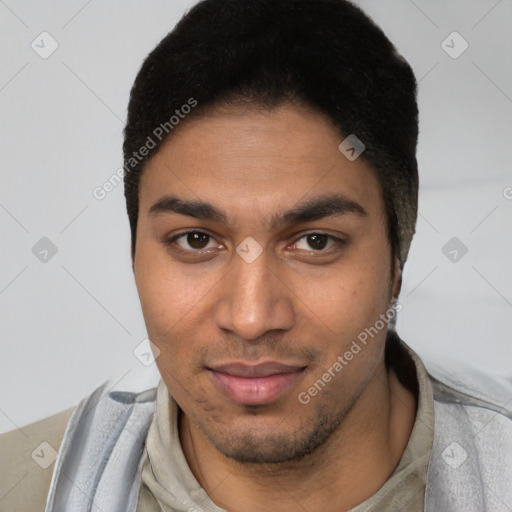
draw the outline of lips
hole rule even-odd
[[[296,366],[288,365],[275,362],[270,362],[268,363],[264,363],[252,366],[234,363],[217,366],[211,369],[215,371],[238,377],[267,377],[273,375],[287,373],[296,373],[302,370],[303,368]]]
[[[305,367],[274,362],[268,362],[256,365],[249,365],[238,362],[232,362],[209,368],[210,374],[217,389],[232,401],[244,405],[262,405],[274,402],[287,392],[302,377]]]

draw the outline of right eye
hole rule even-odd
[[[210,249],[216,247],[220,244],[215,244],[212,236],[207,233],[200,231],[188,231],[174,236],[164,241],[165,245],[182,254],[191,254],[189,255],[199,254],[203,251],[211,252]]]

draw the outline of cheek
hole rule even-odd
[[[215,284],[219,278],[214,279],[213,273],[193,272],[189,269],[181,268],[179,264],[171,263],[162,250],[157,248],[151,250],[146,247],[137,254],[138,261],[135,270],[135,278],[145,323],[149,339],[157,346],[160,352],[156,360],[157,366],[169,389],[179,397],[188,397],[187,389],[190,385],[190,379],[196,370],[197,355],[208,341],[212,331],[208,320],[211,296],[215,291]]]
[[[209,287],[207,281],[196,278],[192,284],[187,273],[177,265],[171,263],[170,259],[161,248],[155,247],[142,246],[137,258],[135,269],[135,280],[144,316],[148,330],[153,330],[160,335],[171,329],[179,328],[179,324],[185,320],[188,315],[194,314],[194,310],[199,306]]]
[[[357,374],[366,371],[380,356],[384,345],[387,323],[383,323],[380,318],[389,308],[389,273],[385,267],[386,262],[366,261],[362,258],[356,263],[339,268],[326,279],[319,281],[312,280],[309,287],[304,287],[301,296],[302,302],[310,307],[313,328],[309,327],[311,339],[319,340],[317,347],[323,346],[323,365],[331,366],[339,356],[346,353],[350,361],[343,371],[345,375],[353,374],[357,381]],[[378,321],[377,331],[374,329]],[[359,346],[353,345],[354,340]]]
[[[172,272],[169,266],[154,257],[145,258],[145,254],[141,250],[135,277],[146,328],[150,340],[155,344],[159,351],[156,363],[160,373],[168,388],[174,396],[187,398],[187,393],[185,384],[187,379],[185,361],[193,360],[194,350],[198,348],[193,346],[193,338],[191,331],[190,319],[193,315],[197,306],[197,292],[191,293],[189,287],[182,282],[179,272]],[[187,343],[182,342],[187,339]]]
[[[316,319],[334,334],[354,333],[354,329],[361,329],[365,327],[387,309],[389,290],[389,281],[386,275],[374,267],[347,266],[346,269],[336,271],[329,275],[325,275],[319,280],[310,280],[297,288],[301,301]]]

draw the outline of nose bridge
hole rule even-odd
[[[250,262],[243,260],[236,261],[233,276],[233,294],[236,294],[239,305],[246,308],[259,302],[263,305],[273,299],[272,294],[273,283],[271,282],[273,274],[269,267],[268,260],[264,254],[254,261]]]
[[[287,288],[283,285],[270,266],[269,257],[262,251],[255,259],[249,258],[244,258],[244,254],[236,255],[232,263],[233,267],[226,277],[223,292],[215,313],[215,321],[219,328],[228,329],[236,333],[239,337],[248,340],[257,338],[269,330],[282,329],[289,329],[293,323],[293,308]]]

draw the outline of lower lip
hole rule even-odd
[[[241,377],[215,371],[211,370],[210,372],[215,382],[229,399],[235,402],[245,405],[261,405],[270,403],[276,400],[281,396],[297,382],[302,376],[303,371],[271,375],[264,377]]]

